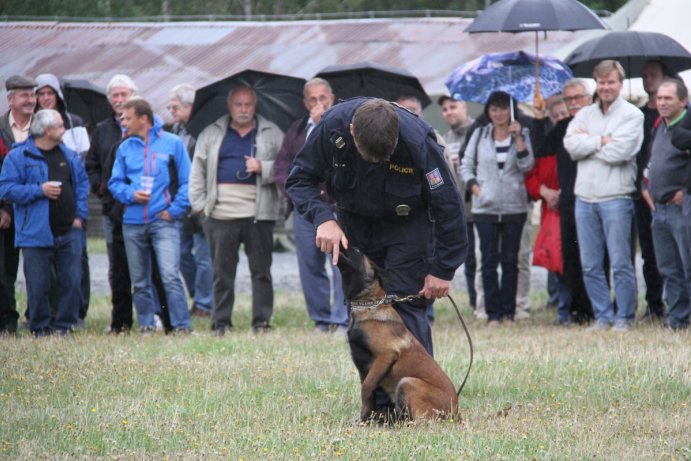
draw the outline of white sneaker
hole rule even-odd
[[[159,315],[155,313],[154,317],[154,321],[155,331],[163,331],[164,327],[163,328],[163,323]]]
[[[479,320],[485,321],[483,320],[488,320],[488,318],[487,314],[485,310],[476,309],[474,312],[475,317],[478,321]]]

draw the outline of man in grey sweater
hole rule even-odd
[[[580,110],[569,124],[564,140],[564,146],[578,166],[574,192],[576,197],[575,214],[585,286],[593,306],[596,322],[589,327],[590,331],[607,330],[613,325],[613,331],[624,332],[629,330],[634,318],[637,305],[636,280],[631,255],[631,234],[634,210],[631,196],[635,191],[636,166],[635,159],[643,140],[643,115],[637,107],[625,101],[621,95],[625,75],[623,67],[616,61],[604,60],[595,67],[594,73],[599,101]],[[613,275],[615,296],[618,309],[615,315],[605,274],[603,256],[605,247],[610,258]]]
[[[665,295],[667,303],[666,323],[669,328],[675,330],[687,328],[691,311],[691,261],[688,236],[685,230],[686,222],[682,209],[686,193],[685,188],[689,178],[690,166],[687,152],[679,149],[672,144],[672,133],[687,112],[688,92],[683,82],[677,80],[667,79],[659,87],[657,93],[657,107],[663,120],[653,129],[649,163],[646,171],[643,196],[653,212],[652,229],[654,247],[659,270],[663,278]]]

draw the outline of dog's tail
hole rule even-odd
[[[471,337],[469,331],[457,305],[451,296],[447,294],[447,297],[451,302],[464,329],[468,341],[470,354],[470,358],[468,368],[465,376],[462,382],[457,391],[457,396],[460,397],[460,394],[466,383],[470,373],[472,367],[473,361],[473,345]]]

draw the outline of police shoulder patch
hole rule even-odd
[[[438,168],[435,169],[427,173],[426,172],[426,176],[430,189],[435,189],[443,185],[444,181],[440,172]]]

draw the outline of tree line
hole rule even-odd
[[[459,16],[466,12],[473,12],[483,9],[494,1],[486,0],[452,0],[448,1],[436,0],[160,0],[148,2],[137,0],[0,0],[0,15],[10,20],[14,17],[33,18],[37,17],[52,18],[112,19],[123,18],[144,18],[171,19],[198,16],[202,19],[209,16],[228,16],[251,19],[291,19],[310,18],[323,14],[325,19],[334,14],[351,15],[360,12],[382,12],[377,17],[385,17],[388,11],[395,17],[397,12],[418,10],[422,16],[425,11],[433,11],[435,16],[443,16],[445,12],[456,12]],[[627,0],[580,0],[594,10],[616,11]]]

